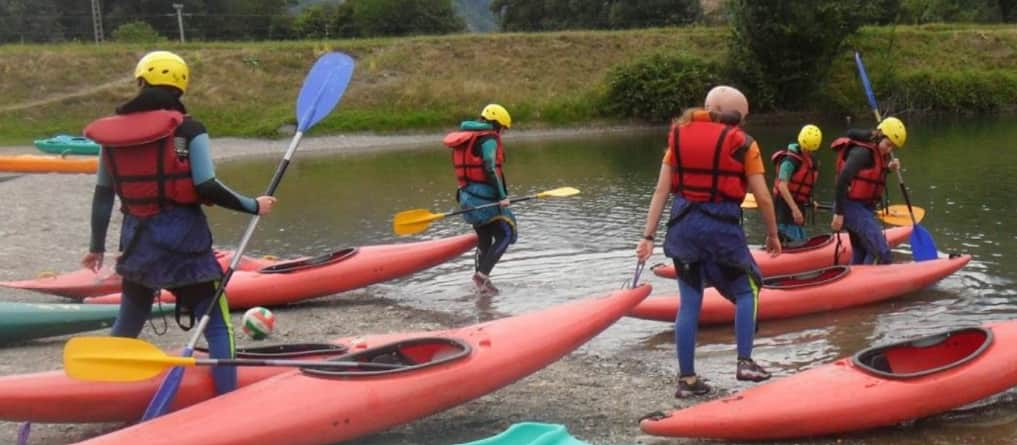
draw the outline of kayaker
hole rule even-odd
[[[778,173],[773,188],[775,211],[780,239],[783,244],[794,244],[803,242],[806,238],[804,209],[814,208],[813,192],[819,172],[819,162],[811,154],[821,146],[822,132],[817,126],[810,124],[802,127],[798,135],[797,143],[788,144],[786,148],[776,152],[770,157]]]
[[[835,231],[847,229],[852,247],[852,264],[886,264],[892,262],[892,254],[875,215],[875,207],[884,197],[887,169],[897,170],[900,166],[900,161],[892,156],[892,151],[905,145],[907,133],[903,122],[895,117],[887,117],[873,130],[852,129],[843,137],[834,140],[831,146],[837,153],[836,170],[837,174],[834,213],[830,228]]]
[[[175,294],[178,309],[190,314],[192,325],[195,312],[200,315],[211,301],[223,272],[212,250],[212,236],[201,204],[217,205],[248,214],[269,214],[276,200],[271,196],[248,197],[237,194],[217,180],[210,154],[209,136],[203,124],[187,114],[180,98],[187,90],[190,78],[188,65],[178,55],[165,51],[154,51],[141,58],[134,72],[140,90],[136,96],[116,109],[116,115],[92,122],[85,130],[86,135],[102,145],[95,189],[92,202],[90,249],[81,261],[82,266],[97,272],[103,264],[106,235],[116,194],[120,199],[123,218],[116,272],[123,277],[122,302],[111,335],[123,337],[138,337],[152,309],[153,297],[162,288]],[[232,358],[235,351],[227,301],[224,295],[213,309],[205,335],[213,358]],[[236,388],[236,368],[216,367],[213,371],[216,390],[221,394]],[[182,325],[179,311],[176,320],[185,330],[191,327]]]
[[[511,126],[511,116],[503,106],[496,104],[489,104],[482,109],[478,120],[469,120],[461,122],[459,131],[448,134],[444,140],[445,145],[453,149],[452,159],[458,185],[456,197],[462,210],[496,202],[498,205],[463,213],[464,220],[472,225],[478,236],[473,282],[478,294],[494,295],[499,292],[490,279],[491,272],[509,246],[517,240],[516,220],[510,209],[503,167],[505,156],[500,134]]]
[[[669,130],[668,146],[648,212],[646,224],[636,251],[639,260],[644,261],[651,255],[660,215],[669,193],[674,195],[664,246],[665,255],[672,258],[678,271],[680,302],[675,331],[679,373],[676,396],[680,398],[709,393],[713,388],[695,374],[694,359],[699,316],[705,283],[715,286],[722,295],[736,304],[737,380],[763,381],[771,375],[751,359],[756,323],[756,307],[761,278],[758,267],[749,251],[740,221],[742,201],[747,190],[755,194],[767,231],[765,247],[772,256],[780,255],[781,250],[772,202],[764,176],[764,167],[757,142],[740,128],[749,111],[747,99],[739,90],[728,86],[717,86],[709,91],[705,100],[705,109],[687,109]]]

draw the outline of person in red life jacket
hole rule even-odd
[[[900,161],[892,158],[892,151],[903,147],[907,137],[906,129],[902,121],[894,117],[887,117],[873,130],[850,129],[846,136],[834,140],[831,145],[837,154],[836,170],[837,174],[834,214],[830,229],[837,231],[844,229],[848,231],[852,248],[852,264],[887,264],[892,262],[892,254],[880,225],[875,216],[875,207],[882,201],[885,189],[887,170],[900,168]]]
[[[696,375],[694,365],[696,339],[704,285],[713,285],[727,298],[736,303],[737,380],[764,381],[771,375],[751,359],[751,355],[756,327],[756,311],[761,278],[759,270],[747,246],[744,232],[740,224],[741,204],[748,190],[754,193],[767,229],[766,248],[773,256],[779,255],[781,248],[771,199],[764,176],[764,167],[758,144],[739,127],[749,112],[747,99],[740,91],[728,86],[717,86],[706,95],[705,109],[688,109],[670,129],[667,149],[649,209],[643,237],[636,249],[638,259],[645,262],[652,253],[658,222],[668,195],[674,195],[663,252],[673,260],[679,273],[680,304],[675,331],[679,373],[676,397],[687,397],[709,393],[713,389]]]
[[[821,146],[822,134],[818,127],[810,124],[803,127],[799,132],[797,144],[793,143],[773,154],[771,160],[777,169],[778,174],[773,189],[778,230],[781,242],[787,244],[804,242],[807,236],[804,226],[805,220],[803,209],[814,208],[813,192],[819,171],[819,162],[811,154]]]
[[[478,236],[478,241],[473,279],[476,290],[483,295],[493,295],[499,293],[490,278],[492,270],[510,245],[517,240],[516,221],[510,209],[503,167],[505,158],[501,135],[502,131],[511,127],[511,117],[505,108],[497,104],[489,104],[481,111],[479,120],[462,121],[459,131],[448,134],[444,140],[445,145],[452,149],[452,161],[458,184],[457,199],[462,209],[473,208],[492,203],[500,204],[463,213],[464,220],[472,225]]]
[[[111,335],[125,337],[138,337],[151,311],[153,300],[159,289],[166,289],[175,295],[178,309],[189,313],[193,324],[194,313],[202,313],[211,304],[223,272],[213,253],[211,232],[200,204],[213,204],[253,215],[270,213],[276,199],[266,195],[253,199],[233,192],[217,180],[209,151],[209,137],[202,123],[188,115],[179,98],[186,92],[190,78],[187,64],[178,55],[165,51],[147,53],[137,64],[135,74],[140,90],[134,98],[117,108],[115,115],[94,121],[85,128],[85,135],[101,145],[100,161],[92,204],[90,249],[81,261],[82,266],[97,272],[103,264],[106,236],[115,196],[119,197],[123,218],[116,270],[123,278],[122,302]],[[235,350],[227,300],[225,294],[213,309],[211,320],[205,333],[211,356],[217,358],[233,358]],[[236,371],[234,367],[217,367],[212,371],[217,392],[224,393],[236,388]]]

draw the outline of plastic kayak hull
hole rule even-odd
[[[347,249],[315,259],[308,259],[280,262],[256,271],[236,271],[227,286],[226,294],[231,308],[238,309],[260,306],[276,306],[334,294],[359,288],[411,274],[443,263],[473,248],[476,244],[476,234],[471,234],[426,241],[361,247],[356,249]],[[84,302],[95,304],[119,304],[120,294],[106,296],[87,298]],[[173,295],[164,291],[159,297],[164,302],[175,302]],[[269,273],[273,267],[281,271]]]
[[[825,240],[804,248],[788,248],[780,255],[776,257],[771,257],[763,250],[753,249],[751,253],[764,277],[769,276],[790,274],[833,265],[835,252],[839,253],[836,264],[847,264],[851,262],[852,249],[846,232],[841,232],[838,236],[842,239],[838,250],[836,239],[831,235],[821,235]],[[912,226],[891,227],[884,232],[891,248],[909,239],[912,230]],[[676,273],[673,264],[660,264],[652,267],[652,271],[659,276],[667,278],[676,278]]]
[[[961,329],[895,346],[881,352],[887,369],[901,368],[903,375],[871,371],[856,361],[863,353],[748,389],[730,396],[643,420],[640,425],[644,432],[655,435],[743,440],[776,440],[850,432],[891,425],[944,412],[979,400],[1017,385],[1017,321],[1008,321],[977,328]]]
[[[98,166],[98,157],[78,158],[68,158],[57,156],[25,155],[12,155],[10,156],[0,156],[0,172],[41,173],[96,173]]]
[[[318,445],[331,444],[384,430],[443,410],[487,394],[537,371],[572,351],[608,327],[649,294],[651,287],[645,284],[637,288],[617,291],[607,296],[570,302],[539,311],[462,328],[426,334],[427,338],[442,337],[468,345],[469,353],[460,359],[418,369],[367,376],[323,377],[296,370],[287,372],[194,406],[81,443],[90,445],[137,443],[152,445],[190,443],[213,445],[265,443],[285,443],[291,445]],[[410,339],[408,335],[390,335],[350,340],[351,351],[368,348],[373,344]]]
[[[458,445],[589,445],[589,443],[580,440],[570,435],[565,425],[531,422],[520,422],[513,425],[503,432],[494,436]]]
[[[896,297],[928,287],[965,266],[971,259],[970,255],[919,262],[879,265],[839,266],[847,271],[837,279],[812,285],[791,285],[784,287],[772,287],[765,284],[760,290],[757,316],[757,320],[773,320],[873,303]],[[735,306],[712,287],[705,289],[700,315],[700,325],[730,324],[734,322]],[[631,311],[629,315],[640,319],[674,322],[679,306],[679,299],[676,291],[670,295],[650,297]]]
[[[121,277],[109,268],[105,268],[98,273],[85,269],[62,274],[45,274],[39,278],[27,280],[0,282],[0,286],[27,290],[75,299],[112,294],[121,291]],[[259,259],[244,256],[238,265],[238,270],[256,270],[277,263],[278,261]],[[232,251],[217,251],[216,255],[224,270],[233,258]]]
[[[0,302],[0,344],[75,333],[111,327],[116,318],[120,309],[116,306],[92,306],[77,304],[21,303]],[[153,316],[173,312],[173,305],[153,307]]]
[[[51,138],[35,140],[34,145],[41,151],[47,153],[58,154],[98,155],[101,145],[85,137],[80,136],[62,135],[58,135]]]

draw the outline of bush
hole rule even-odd
[[[160,35],[152,26],[145,22],[141,21],[136,21],[124,24],[116,28],[112,34],[113,40],[126,43],[155,43],[167,40]]]
[[[894,95],[890,97],[896,109],[914,111],[943,111],[960,113],[969,112],[990,112],[1012,107],[1017,101],[1017,75],[1008,70],[975,71],[969,70],[950,72],[920,70],[892,80]]]
[[[607,90],[600,108],[604,114],[625,118],[637,118],[655,122],[665,122],[680,114],[683,109],[701,104],[705,94],[711,86],[716,85],[719,80],[719,66],[684,54],[655,54],[630,64],[618,67],[609,73],[606,80]]]

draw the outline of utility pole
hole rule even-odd
[[[97,44],[103,42],[104,38],[103,33],[101,7],[100,0],[91,0],[94,37]]]
[[[184,6],[182,3],[173,3],[172,6],[176,9],[176,13],[178,24],[180,43],[184,43],[185,39],[184,34],[184,29],[182,17],[182,10]]]

